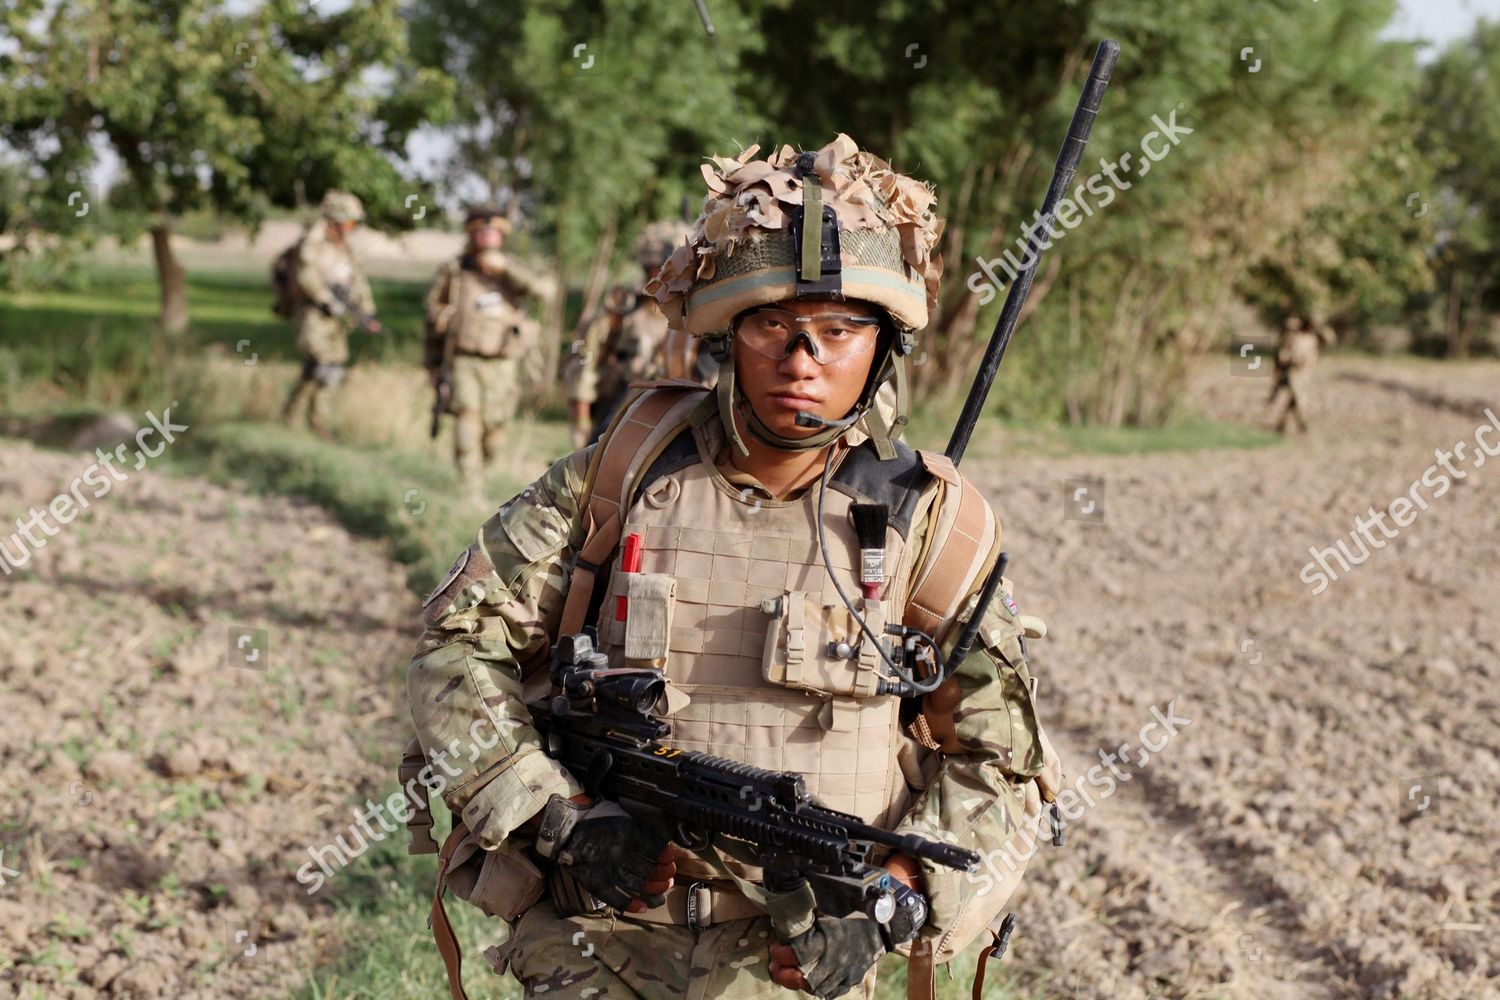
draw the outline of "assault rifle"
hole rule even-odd
[[[360,307],[348,285],[332,282],[328,284],[329,291],[355,321],[358,327],[371,334],[377,334],[381,332],[381,326],[373,315],[365,311]]]
[[[593,798],[613,800],[642,821],[669,831],[673,841],[695,852],[724,841],[752,854],[765,872],[765,887],[775,892],[792,891],[804,880],[812,890],[817,912],[838,918],[861,911],[881,924],[892,945],[912,940],[927,918],[927,901],[868,860],[877,845],[961,871],[972,871],[981,859],[976,852],[913,834],[898,835],[815,803],[798,773],[771,771],[698,752],[679,750],[660,742],[670,734],[670,725],[650,713],[664,692],[665,680],[657,669],[611,668],[606,657],[595,651],[591,633],[564,636],[554,649],[552,680],[557,694],[530,709],[548,755],[561,762]]]

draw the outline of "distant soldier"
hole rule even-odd
[[[1267,401],[1271,405],[1284,390],[1287,396],[1287,401],[1276,423],[1276,431],[1285,435],[1288,422],[1295,417],[1299,430],[1304,433],[1309,429],[1306,418],[1310,403],[1309,384],[1311,372],[1317,362],[1322,344],[1332,344],[1334,339],[1332,329],[1325,323],[1317,322],[1314,329],[1306,329],[1301,317],[1291,316],[1286,320],[1276,352],[1273,387]]]
[[[276,312],[290,319],[296,332],[298,347],[305,359],[303,370],[283,409],[283,420],[295,425],[305,404],[307,425],[319,434],[327,435],[334,395],[344,378],[350,355],[348,333],[355,325],[374,335],[382,328],[375,316],[375,306],[368,281],[348,248],[348,237],[364,218],[364,207],[355,195],[335,190],[327,192],[320,205],[320,217],[295,245],[281,255],[273,268],[273,286],[277,294]]]
[[[477,206],[468,212],[465,225],[469,240],[463,254],[440,267],[426,295],[425,366],[439,395],[433,430],[440,411],[456,414],[455,447],[457,466],[471,493],[482,489],[484,468],[499,455],[507,426],[514,417],[521,392],[521,357],[539,346],[540,326],[525,310],[529,296],[551,297],[547,283],[528,273],[500,249],[511,223],[494,206]]]
[[[635,243],[634,255],[644,272],[638,285],[617,285],[610,292],[602,308],[587,323],[583,339],[575,342],[563,377],[568,394],[575,447],[581,447],[599,436],[631,382],[662,377],[689,377],[690,364],[669,365],[665,356],[670,335],[667,320],[654,300],[641,290],[687,235],[687,224],[660,220],[646,227]],[[676,338],[676,355],[696,355],[699,346],[692,337]]]

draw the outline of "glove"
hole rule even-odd
[[[614,802],[577,803],[553,794],[542,816],[536,843],[537,852],[563,866],[591,894],[617,910],[639,912],[642,906],[632,906],[637,900],[649,906],[661,905],[676,873],[669,841],[636,821]]]
[[[820,998],[837,998],[859,986],[868,971],[887,950],[879,925],[862,913],[843,918],[818,916],[810,929],[786,944],[776,944],[771,947],[771,971],[773,981],[788,988],[803,989]]]

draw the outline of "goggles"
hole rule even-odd
[[[781,360],[789,356],[799,343],[806,343],[809,355],[821,365],[855,356],[873,349],[877,342],[880,322],[878,317],[869,315],[827,314],[812,317],[800,316],[786,309],[763,308],[748,313],[740,320],[735,330],[735,338],[757,353],[775,360]]]

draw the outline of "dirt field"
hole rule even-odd
[[[1275,449],[966,464],[1003,513],[1021,610],[1047,619],[1052,635],[1032,644],[1044,720],[1089,799],[1060,850],[1044,844],[1013,907],[1021,920],[1004,968],[1043,997],[1483,997],[1500,995],[1500,947],[1496,947],[1500,654],[1500,460],[1481,467],[1472,446],[1486,406],[1500,408],[1500,367],[1344,362],[1320,370],[1321,417],[1312,434]],[[364,801],[394,786],[374,754],[398,745],[395,671],[410,646],[415,602],[377,544],[354,540],[314,507],[249,497],[145,471],[123,484],[34,557],[35,579],[0,581],[1,865],[20,872],[0,885],[0,995],[271,997],[299,984],[328,914],[291,877],[307,846],[346,831]],[[1353,519],[1411,494],[1440,449],[1469,441],[1450,489],[1417,488],[1428,508],[1315,595],[1307,550],[1349,542]],[[77,457],[0,444],[0,510],[8,519],[48,500],[83,469]],[[1264,424],[1265,381],[1228,374],[1206,371],[1199,404],[1214,417]],[[264,668],[230,665],[234,624],[270,629]],[[54,986],[65,967],[75,968],[87,988]]]

